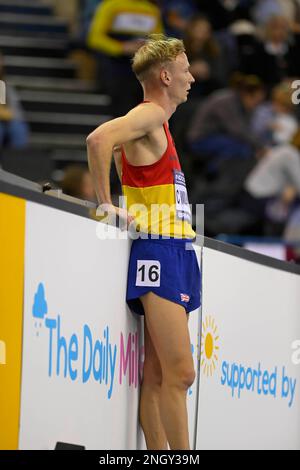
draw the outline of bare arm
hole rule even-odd
[[[113,155],[116,169],[121,185],[122,183],[122,151],[120,146],[118,146],[113,149]]]
[[[148,103],[135,108],[123,117],[115,119],[104,124],[99,127],[87,137],[88,157],[88,161],[95,188],[99,203],[103,203],[112,204],[110,185],[110,174],[111,162],[114,148],[127,142],[141,138],[164,123],[166,119],[165,111],[159,106],[153,103]]]

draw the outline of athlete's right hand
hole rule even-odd
[[[129,226],[135,219],[134,217],[129,214],[127,210],[113,205],[111,204],[105,203],[99,205],[96,212],[97,216],[104,217],[107,221],[107,222],[120,227],[121,230],[126,230]],[[119,219],[119,224],[117,224],[117,216]]]
[[[135,221],[135,218],[131,215],[129,214],[127,210],[123,208],[115,207],[118,218],[119,216],[120,222],[120,226],[121,230],[123,230],[128,229],[130,224]]]

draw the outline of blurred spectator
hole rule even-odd
[[[225,87],[228,77],[228,73],[226,73],[226,64],[223,52],[220,46],[214,37],[211,25],[207,18],[202,15],[197,15],[188,22],[184,38],[187,55],[191,66],[190,70],[196,81],[193,85],[190,94],[190,98],[196,98],[207,95],[216,89]]]
[[[282,144],[290,142],[297,130],[298,126],[298,122],[295,115],[295,107],[292,101],[292,90],[290,82],[284,82],[273,88],[271,99],[271,103],[264,104],[259,107],[256,112],[253,121],[253,127],[254,131],[264,142],[265,146],[270,146],[278,144]]]
[[[250,158],[262,148],[262,143],[256,135],[251,131],[251,125],[254,112],[259,104],[263,101],[265,96],[263,84],[257,77],[247,76],[245,77],[240,77],[236,82],[234,89],[227,89],[215,92],[200,105],[194,117],[189,134],[189,140],[192,149],[201,159],[201,157],[208,161],[211,171],[215,171],[218,165],[221,161],[233,158]]]
[[[290,144],[281,145],[270,149],[266,154],[257,164],[246,180],[244,187],[244,191],[241,197],[241,206],[248,212],[256,216],[257,220],[262,223],[266,221],[278,227],[279,225],[280,233],[272,233],[268,232],[268,235],[282,235],[282,231],[300,197],[300,131],[298,131],[293,138]]]
[[[190,70],[195,79],[195,83],[192,86],[187,103],[179,107],[176,113],[171,120],[171,124],[172,132],[176,141],[179,152],[185,152],[187,145],[186,141],[187,137],[187,133],[200,100],[204,98],[216,89],[222,88],[226,85],[229,74],[224,52],[218,41],[214,37],[210,22],[205,16],[199,14],[195,16],[188,22],[184,36],[184,43],[186,48],[186,52],[191,66]],[[188,159],[183,159],[184,172],[188,175],[191,169],[190,166],[192,162]]]
[[[278,16],[282,15],[282,7],[280,4],[279,0],[257,0],[253,8],[252,15],[254,21],[256,25],[260,26],[264,26],[270,19],[270,18],[274,16]]]
[[[198,8],[197,8],[195,0],[161,0],[163,15],[165,24],[166,34],[171,37],[175,37],[182,38],[185,30],[186,30],[189,21],[192,17],[198,13]]]
[[[103,0],[95,14],[88,37],[88,45],[97,52],[101,53],[100,60],[102,77],[106,90],[113,99],[113,112],[115,116],[123,115],[142,100],[142,89],[135,78],[131,68],[131,58],[144,41],[145,37],[153,33],[163,33],[161,13],[155,2],[148,0]]]
[[[251,10],[256,1],[254,0],[199,0],[198,4],[199,6],[200,12],[205,14],[210,20],[215,31],[219,31],[224,30],[228,28],[235,22],[239,20],[244,19],[250,20],[251,16]]]
[[[5,147],[14,148],[23,148],[28,144],[29,138],[29,129],[24,117],[23,111],[16,92],[10,85],[6,85],[6,105],[0,105],[0,150]],[[5,81],[5,76],[3,58],[0,53],[0,80]]]
[[[244,73],[254,73],[262,79],[270,89],[275,85],[287,78],[297,77],[300,76],[300,63],[299,58],[300,48],[299,35],[291,37],[288,20],[283,16],[272,16],[266,23],[262,42],[258,40],[252,50],[247,50],[245,54],[240,57],[240,71]]]
[[[255,4],[255,0],[199,0],[199,10],[208,17],[212,25],[215,35],[222,47],[223,50],[226,55],[226,60],[227,70],[231,71],[236,70],[240,70],[247,74],[251,74],[255,73],[250,68],[246,70],[239,66],[241,61],[239,59],[240,51],[240,47],[246,48],[248,52],[248,35],[251,42],[253,33],[256,29],[252,22],[252,9]],[[246,45],[244,43],[246,38]]]
[[[282,10],[282,14],[288,19],[290,27],[292,32],[296,33],[300,33],[300,0],[278,0],[278,1],[281,6]]]
[[[70,0],[63,2],[60,0],[44,0],[44,3],[52,5],[54,9],[55,14],[59,16],[68,22],[71,32],[75,32],[78,26],[79,14],[81,5],[80,4],[80,0]]]
[[[287,242],[300,244],[300,206],[298,206],[292,213],[289,219],[284,232],[284,240]],[[294,250],[295,253],[296,251],[296,256],[298,264],[300,263],[300,248]]]
[[[300,0],[257,0],[254,8],[253,9],[253,19],[257,25],[263,25],[273,16],[284,16],[288,21],[292,32],[296,33],[300,32]]]
[[[68,195],[74,197],[84,200],[97,203],[97,198],[95,193],[93,184],[91,176],[89,171],[87,167],[82,166],[78,165],[71,165],[66,169],[61,185],[63,192]]]

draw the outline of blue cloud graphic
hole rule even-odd
[[[41,282],[38,287],[37,293],[35,294],[33,307],[32,309],[33,317],[41,319],[43,319],[46,314],[47,314],[48,310],[47,301],[46,303],[44,286]]]

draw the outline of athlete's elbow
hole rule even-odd
[[[115,146],[118,142],[116,142],[116,132],[110,127],[112,127],[109,121],[96,128],[91,134],[89,134],[86,140],[87,146],[89,150],[102,151],[112,151]]]
[[[94,146],[95,142],[95,139],[92,133],[88,135],[86,139],[86,144],[88,148],[92,148],[90,147]]]
[[[105,141],[104,133],[99,130],[97,130],[88,135],[87,139],[86,137],[86,142],[88,149],[92,149],[90,150],[101,147]]]

